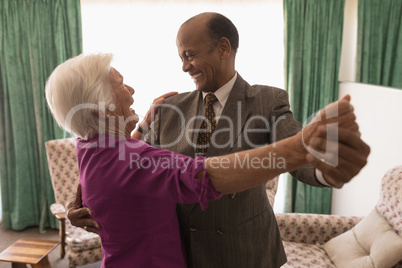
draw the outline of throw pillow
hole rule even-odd
[[[389,268],[398,263],[402,258],[402,238],[395,233],[388,223],[379,213],[375,207],[371,213],[350,230],[328,241],[323,246],[328,255],[337,267],[348,268]]]

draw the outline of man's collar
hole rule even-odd
[[[218,100],[221,106],[224,107],[231,91],[238,76],[237,72],[235,72],[235,74],[232,79],[231,79],[224,85],[215,92],[214,93]],[[205,105],[205,98],[208,93],[204,92],[202,92],[204,102],[203,102]]]

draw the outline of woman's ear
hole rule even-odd
[[[221,55],[221,59],[223,59],[229,56],[231,52],[231,45],[229,40],[225,37],[221,37],[218,42],[218,47],[220,51]]]

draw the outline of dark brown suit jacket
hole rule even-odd
[[[279,267],[286,262],[286,258],[274,213],[268,201],[264,185],[233,195],[225,195],[219,200],[209,202],[207,210],[202,212],[198,204],[178,205],[178,215],[181,229],[188,253],[189,267],[212,268],[260,268],[272,268]],[[209,147],[207,156],[218,156],[241,151],[272,143],[295,134],[301,129],[300,123],[295,120],[289,108],[288,95],[284,90],[267,86],[255,85],[251,86],[238,75],[237,79],[226,103]],[[197,132],[203,120],[195,116],[204,114],[201,92],[194,91],[177,95],[167,99],[165,103],[160,109],[154,122],[151,127],[151,132],[145,137],[145,141],[154,145],[190,156],[194,158]],[[314,170],[310,167],[306,167],[291,173],[300,180],[313,185],[320,186],[314,176]],[[264,164],[278,165],[281,161],[272,154],[270,160]],[[238,162],[246,168],[250,163],[246,162]]]

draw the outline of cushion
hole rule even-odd
[[[371,213],[350,230],[332,239],[322,246],[337,267],[348,268],[381,268],[391,267],[402,259],[402,238],[398,236],[385,219],[381,215],[375,207]]]
[[[80,252],[88,250],[96,249],[101,247],[101,240],[99,236],[97,234],[85,231],[84,229],[72,226],[69,224],[71,228],[68,229],[66,233],[66,242],[69,246],[73,252]],[[66,225],[67,227],[67,222]]]
[[[295,242],[291,242],[283,241],[284,248],[287,256],[287,262],[280,268],[298,268],[315,267],[336,268],[335,266],[327,256],[326,252],[318,245],[314,244],[299,243]]]

